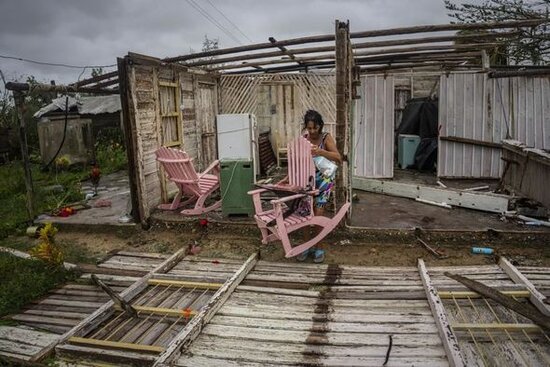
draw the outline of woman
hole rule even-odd
[[[324,122],[321,115],[316,110],[308,110],[304,116],[304,128],[305,132],[304,136],[312,145],[311,150],[313,157],[323,157],[339,165],[342,163],[341,156],[337,149],[335,139],[327,132],[323,132]],[[319,190],[319,194],[314,198],[314,215],[324,215],[326,205],[329,201],[330,195],[334,188],[334,176],[328,178],[324,175],[316,168],[316,178],[315,187]],[[314,255],[314,262],[320,263],[324,261],[325,254],[322,249],[312,248],[297,256],[297,261],[305,261],[310,253]],[[310,237],[310,228],[306,228],[304,233],[307,241]]]

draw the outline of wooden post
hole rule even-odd
[[[128,84],[128,70],[126,58],[117,58],[118,70],[118,75],[122,112],[122,121],[126,151],[128,162],[128,166],[130,193],[132,209],[131,214],[135,222],[139,223],[143,217],[142,211],[140,205],[139,191],[138,188],[139,176],[136,165],[136,149],[137,139],[133,128],[135,121],[132,113],[134,112],[130,105],[131,96]]]
[[[347,168],[347,155],[345,151],[346,147],[346,134],[349,114],[348,113],[349,98],[348,94],[349,88],[349,50],[348,46],[349,40],[349,24],[336,20],[335,26],[336,40],[336,144],[338,151],[342,154],[343,160],[341,169],[338,172],[336,179],[336,201],[337,205],[342,205],[346,200],[346,188],[344,184],[344,173]]]
[[[19,120],[19,139],[24,170],[26,191],[26,205],[29,222],[34,221],[34,208],[33,195],[34,197],[32,178],[29,158],[28,151],[26,131],[26,125],[24,117],[24,93],[17,91],[12,91]]]

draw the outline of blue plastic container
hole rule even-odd
[[[494,253],[494,251],[492,248],[482,247],[472,247],[471,251],[472,251],[473,254],[482,254],[489,255]]]

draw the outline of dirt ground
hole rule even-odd
[[[334,233],[323,241],[320,247],[326,250],[326,263],[371,266],[416,266],[416,258],[423,258],[429,265],[470,265],[495,263],[495,255],[486,256],[471,254],[472,246],[484,246],[493,248],[496,255],[505,256],[520,266],[550,266],[550,249],[546,239],[526,234],[515,235],[494,235],[462,233],[439,235],[418,234],[425,242],[445,255],[445,259],[438,259],[424,248],[416,238],[415,234],[388,237],[385,233],[372,234],[354,233]],[[118,250],[163,253],[170,254],[191,244],[198,244],[202,248],[198,256],[220,258],[245,259],[255,251],[260,250],[262,259],[269,261],[295,262],[295,259],[286,259],[281,245],[277,242],[262,246],[257,229],[218,226],[210,225],[208,229],[194,228],[168,228],[154,227],[147,231],[139,229],[119,229],[101,230],[95,229],[76,230],[60,229],[55,241],[68,251],[66,261],[81,262],[96,262]],[[18,242],[20,248],[30,247],[35,240],[24,237],[13,237],[2,241],[4,246],[9,246],[11,242]]]

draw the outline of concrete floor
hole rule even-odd
[[[120,171],[112,174],[101,177],[98,189],[98,195],[90,199],[86,203],[90,208],[77,211],[77,213],[68,217],[58,217],[45,214],[40,215],[35,222],[40,223],[49,222],[56,223],[79,224],[102,225],[135,225],[132,223],[127,223],[124,219],[128,218],[127,214],[130,210],[130,193],[128,171]],[[93,193],[93,187],[91,182],[87,181],[82,183],[82,189],[83,193]],[[110,206],[98,206],[102,203],[110,203]]]
[[[444,230],[484,231],[488,229],[507,231],[550,231],[550,228],[521,225],[514,222],[501,220],[501,216],[497,214],[461,208],[448,209],[417,202],[411,199],[367,192],[359,190],[353,190],[359,200],[353,203],[353,211],[351,222],[353,226],[375,229],[407,229],[416,228]]]
[[[515,232],[550,231],[550,228],[528,226],[514,222],[502,220],[498,214],[459,208],[447,209],[417,202],[410,199],[384,195],[355,190],[359,201],[353,203],[353,213],[350,221],[350,225],[370,229],[405,229],[420,228],[434,230],[484,231],[490,229]],[[110,175],[102,177],[98,191],[98,195],[87,202],[90,208],[78,212],[74,215],[65,218],[46,215],[40,215],[36,222],[47,222],[72,224],[135,225],[123,221],[130,209],[130,194],[127,171],[121,171]],[[407,170],[396,170],[396,176],[402,182],[413,182],[421,184],[434,185],[436,180],[435,176]],[[254,219],[244,216],[224,217],[220,211],[209,213],[208,217],[217,222],[226,222],[246,224],[255,227]],[[180,215],[178,211],[164,211],[156,210],[153,214],[153,218],[163,221],[174,222],[192,221],[197,219]],[[473,187],[487,184],[492,187],[496,186],[496,181],[475,181],[443,180],[445,184],[450,187],[462,188]],[[83,182],[83,192],[89,192],[93,191],[91,183]],[[95,207],[101,200],[108,201],[112,205],[105,207]]]

